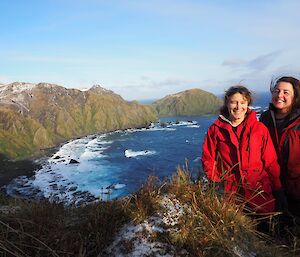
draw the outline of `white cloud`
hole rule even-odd
[[[265,69],[269,67],[281,53],[281,51],[277,51],[273,52],[259,56],[251,60],[247,63],[247,67],[248,67],[254,70],[260,70],[260,71]]]
[[[257,1],[228,1],[225,5],[222,1],[168,0],[141,1],[137,0],[104,1],[100,0],[79,0],[74,3],[68,0],[63,2],[62,8],[54,9],[37,23],[28,21],[23,28],[13,33],[24,33],[29,31],[33,34],[21,37],[27,40],[12,40],[20,37],[7,36],[14,30],[6,27],[7,31],[4,35],[8,40],[1,41],[0,60],[0,69],[15,76],[14,78],[31,82],[46,81],[72,87],[76,86],[89,87],[96,83],[115,91],[126,98],[136,99],[161,96],[194,87],[199,87],[217,93],[233,83],[246,82],[263,85],[276,73],[297,73],[300,66],[300,53],[298,45],[300,41],[298,11],[300,7],[300,2],[291,0]],[[12,81],[3,74],[1,83]],[[45,30],[37,30],[37,26],[45,26]],[[99,14],[105,12],[104,16]]]
[[[237,58],[235,59],[230,59],[226,60],[221,64],[224,66],[228,66],[232,68],[239,68],[243,67],[248,68],[251,70],[260,71],[267,69],[275,60],[281,53],[283,51],[276,51],[269,53],[258,56],[250,60],[245,60]]]

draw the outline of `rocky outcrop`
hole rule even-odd
[[[52,147],[62,142],[70,139],[84,136],[89,134],[98,133],[130,128],[147,126],[151,121],[155,121],[157,118],[155,113],[151,107],[138,104],[136,101],[130,102],[126,101],[120,96],[109,90],[103,88],[97,85],[86,91],[81,91],[77,89],[68,89],[57,85],[45,83],[34,84],[17,82],[6,85],[0,85],[0,152],[11,158],[24,158],[36,153],[41,149]]]
[[[189,116],[198,115],[213,114],[217,113],[221,105],[221,100],[211,93],[205,91],[200,89],[191,89],[179,93],[167,96],[153,103],[152,105],[157,112],[159,116]]]

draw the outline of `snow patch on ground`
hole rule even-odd
[[[174,232],[175,227],[178,223],[180,217],[184,214],[187,209],[180,205],[179,201],[165,196],[161,201],[161,205],[163,208],[163,212],[151,217],[139,224],[130,223],[125,225],[120,231],[111,245],[106,249],[105,254],[112,257],[129,257],[154,256],[161,257],[184,256],[188,256],[187,251],[183,249],[180,253],[170,244],[156,240],[159,234]]]
[[[122,227],[112,244],[108,247],[104,253],[104,256],[115,257],[145,257],[149,256],[154,257],[175,257],[192,256],[184,249],[179,251],[170,243],[158,239],[160,238],[164,238],[163,233],[174,234],[181,233],[177,225],[178,225],[180,218],[184,215],[191,212],[189,205],[182,205],[177,199],[167,196],[163,196],[160,202],[163,211],[155,213],[157,214],[150,217],[139,224],[135,224],[131,222]],[[245,257],[255,257],[258,255],[249,249],[246,245],[242,246],[232,245],[234,251],[236,256]]]

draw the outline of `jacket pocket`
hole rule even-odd
[[[245,191],[245,197],[249,204],[252,209],[257,212],[262,213],[268,213],[274,211],[275,205],[275,200],[272,193],[271,183],[270,179],[266,176],[255,182],[253,180],[251,187],[246,190]]]

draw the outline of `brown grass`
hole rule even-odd
[[[214,187],[207,187],[207,184],[200,181],[196,183],[193,182],[188,171],[178,167],[178,173],[167,181],[161,182],[154,177],[149,178],[148,183],[135,194],[130,197],[113,201],[95,203],[79,207],[67,207],[56,203],[16,200],[1,198],[0,205],[13,207],[18,206],[9,213],[0,212],[0,257],[13,256],[19,257],[28,256],[101,256],[106,247],[110,244],[122,225],[130,221],[137,223],[141,222],[163,210],[161,203],[162,198],[167,195],[170,199],[179,201],[185,214],[178,217],[178,224],[163,233],[154,235],[152,240],[159,240],[168,244],[180,252],[184,249],[191,256],[199,257],[206,256],[260,256],[269,257],[296,256],[300,253],[299,248],[300,231],[297,227],[290,228],[287,232],[290,238],[289,245],[278,235],[265,235],[257,230],[258,221],[254,215],[243,212],[244,204],[237,205],[230,200],[225,200]],[[274,221],[272,214],[270,218],[272,227]]]
[[[0,256],[95,256],[107,246],[120,226],[125,223],[128,219],[121,204],[115,201],[107,202],[100,202],[96,204],[75,208],[66,208],[62,205],[48,202],[28,202],[20,201],[17,205],[21,207],[21,211],[9,214],[1,217],[0,228]]]

